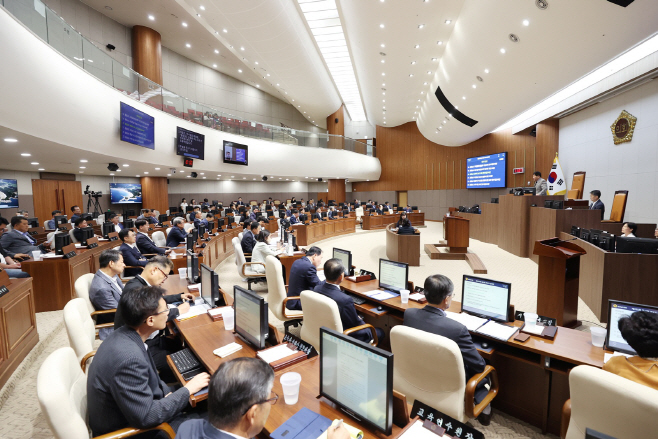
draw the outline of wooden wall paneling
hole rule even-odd
[[[344,140],[340,137],[333,137],[336,136],[344,136],[344,107],[342,104],[341,107],[333,113],[327,117],[326,122],[328,134],[333,135],[329,137],[328,148],[333,149],[343,149]],[[338,118],[338,122],[334,121]]]
[[[559,141],[559,119],[548,119],[537,124],[537,135],[536,148],[537,152],[536,161],[536,170],[540,171],[544,177],[547,177],[553,163],[555,156],[558,151]]]
[[[163,84],[162,63],[161,38],[160,34],[156,31],[147,27],[141,26],[134,26],[132,29],[132,45],[133,67],[135,71],[158,84]],[[141,93],[147,90],[140,90]]]
[[[331,200],[335,200],[338,203],[345,202],[345,179],[328,179],[328,193],[327,197]]]
[[[62,210],[65,214],[68,209],[64,209],[60,200],[59,193],[59,186],[57,181],[48,180],[32,179],[32,186],[34,211],[33,215],[39,218],[40,224],[47,219],[50,219],[52,211],[58,209]]]
[[[141,177],[142,193],[142,204],[144,208],[155,209],[164,214],[169,207],[167,177]],[[201,201],[199,198],[197,201]]]
[[[85,213],[86,209],[86,204],[83,204],[81,181],[59,181],[59,189],[64,205],[63,212],[70,216],[72,213],[69,207],[76,205],[80,206],[81,210]],[[51,217],[49,212],[48,218]]]

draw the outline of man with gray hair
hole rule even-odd
[[[172,227],[167,237],[166,244],[167,247],[176,247],[182,243],[184,243],[186,239],[186,234],[184,228],[185,220],[180,217],[176,217],[172,222]]]
[[[189,420],[180,425],[175,439],[237,439],[254,437],[262,431],[270,412],[271,406],[277,403],[279,396],[272,391],[274,380],[274,372],[268,364],[257,358],[242,357],[223,363],[212,376],[208,387],[208,420],[202,419]],[[343,424],[339,427],[331,426],[328,432],[328,439],[349,439],[349,433]]]
[[[89,291],[89,298],[96,311],[116,309],[123,291],[123,284],[119,276],[123,271],[125,266],[121,252],[117,249],[108,249],[100,253],[99,260],[100,269],[95,273]],[[104,314],[98,315],[96,324],[111,323],[115,317],[113,313]],[[111,328],[99,328],[99,337],[102,341],[114,330]]]

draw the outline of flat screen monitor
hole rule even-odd
[[[258,350],[264,349],[267,336],[269,331],[268,322],[268,309],[267,302],[260,296],[254,292],[235,285],[234,290],[235,332]]]
[[[81,244],[84,246],[88,245],[87,244],[87,240],[93,238],[94,236],[94,232],[92,227],[86,227],[80,229],[82,232],[82,237]]]
[[[65,232],[59,232],[54,235],[55,243],[55,249],[57,255],[63,255],[62,249],[68,245],[70,245],[71,241],[69,233]]]
[[[125,218],[123,222],[124,228],[126,228],[131,229],[135,227],[134,224],[135,220],[130,218]]]
[[[27,220],[30,228],[39,227],[39,222],[38,218],[34,217],[28,217]]]
[[[590,233],[589,229],[580,228],[580,239],[581,239],[588,242],[590,241]]]
[[[128,209],[123,212],[123,216],[126,218],[130,217],[134,217],[135,215],[135,210],[129,209]]]
[[[198,133],[179,127],[177,127],[177,131],[176,154],[186,157],[202,160],[204,159],[205,135]]]
[[[54,217],[56,227],[62,224],[66,224],[68,220],[68,219],[66,215],[58,215]]]
[[[248,146],[246,145],[224,140],[223,143],[223,155],[224,163],[234,164],[239,165],[248,165]]]
[[[611,252],[615,252],[615,247],[616,239],[615,235],[603,232],[599,235],[598,244],[599,248]]]
[[[598,246],[599,242],[599,237],[603,232],[602,230],[592,229],[590,229],[590,241],[593,245]]]
[[[154,138],[154,117],[122,102],[120,104],[120,137],[122,141],[130,143],[150,149],[155,149]]]
[[[210,232],[212,232],[215,228],[215,222],[213,221],[208,221],[207,231]]]
[[[511,291],[511,283],[502,282],[465,275],[463,277],[462,294],[461,311],[484,318],[490,319],[500,322],[507,322]]]
[[[564,207],[564,200],[554,200],[553,205],[553,209],[563,209]]]
[[[332,257],[340,260],[345,270],[345,276],[349,276],[351,271],[352,263],[352,255],[350,251],[337,248],[333,247],[333,255]]]
[[[179,211],[179,207],[177,206],[170,206],[169,209],[170,214],[174,214],[174,213]]]
[[[218,274],[208,266],[204,264],[200,264],[201,289],[200,294],[201,298],[212,308],[216,306],[217,299],[219,298],[219,293]]]
[[[115,232],[115,226],[112,222],[107,222],[101,225],[101,231],[103,238],[108,239],[108,234],[111,233]]]
[[[0,209],[5,208],[19,208],[17,186],[17,179],[0,179]]]
[[[203,224],[199,224],[197,231],[198,235],[198,236],[202,237],[205,235],[206,231],[206,226]]]
[[[580,227],[574,226],[573,227],[572,225],[570,234],[575,237],[580,237]]]
[[[617,351],[633,355],[637,354],[626,341],[619,330],[618,323],[621,318],[629,316],[635,312],[639,311],[643,311],[651,313],[658,313],[658,307],[614,300],[609,300],[608,309],[608,320],[605,347],[611,350]]]
[[[545,200],[544,203],[544,207],[547,208],[552,209],[553,207],[553,200]]]
[[[166,214],[160,214],[158,217],[158,222],[161,223],[162,223],[168,220],[169,218],[170,217]]]
[[[225,225],[225,218],[219,218],[218,221],[218,227],[221,227]]]
[[[194,239],[194,234],[192,233],[188,233],[186,239],[186,250],[189,251],[194,251],[194,247],[196,242],[196,239]]]
[[[652,238],[648,238],[626,237],[620,236],[616,238],[616,253],[627,253],[650,254],[658,254],[658,239]]]
[[[408,264],[406,263],[388,260],[380,258],[379,263],[379,287],[385,289],[397,292],[408,287]]]
[[[110,202],[113,204],[142,204],[142,187],[140,183],[110,183]]]
[[[331,401],[352,416],[371,427],[387,435],[391,434],[393,418],[393,354],[323,326],[320,330],[320,395]]]
[[[193,284],[197,283],[199,276],[199,266],[198,255],[192,251],[188,250],[186,255],[187,259],[187,281]]]
[[[506,166],[507,152],[468,158],[467,157],[466,169],[467,185],[467,189],[490,188],[502,188],[506,187]]]
[[[327,211],[323,211],[322,213],[321,211],[321,217],[323,218],[327,218]]]

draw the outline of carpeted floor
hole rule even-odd
[[[62,311],[36,314],[40,339],[39,343],[24,361],[0,392],[0,438],[6,439],[49,438],[53,437],[45,420],[41,414],[36,396],[36,379],[39,367],[47,356],[58,348],[68,346],[68,340],[62,318]],[[516,257],[493,245],[470,240],[470,249],[478,255],[490,273],[484,277],[512,283],[512,302],[518,310],[536,312],[537,265],[529,259]],[[353,265],[377,273],[379,258],[386,258],[384,231],[364,231],[357,229],[358,233],[326,240],[317,244],[325,252],[325,259],[331,257],[332,247],[352,250]],[[409,278],[417,285],[422,285],[426,276],[439,273],[449,276],[455,284],[455,300],[461,300],[461,279],[463,274],[473,274],[465,261],[432,261],[423,251],[420,267],[410,267]],[[495,411],[490,427],[483,427],[476,420],[473,425],[484,434],[487,439],[533,438],[555,437],[550,435],[543,435],[540,430],[509,416]],[[246,286],[237,273],[234,256],[222,263],[217,269],[221,286],[231,293],[233,284]],[[427,227],[421,229],[421,250],[426,243],[437,243],[442,237],[442,223],[427,222]],[[598,323],[597,319],[585,304],[579,299],[578,319]],[[269,319],[283,332],[283,326],[270,311]],[[253,290],[262,294],[267,292],[265,284],[256,284]],[[587,325],[578,329],[587,330]]]

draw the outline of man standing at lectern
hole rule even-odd
[[[598,190],[592,190],[590,193],[590,199],[592,202],[590,205],[590,209],[596,209],[601,210],[601,220],[603,220],[605,209],[604,203],[600,200],[601,192]]]
[[[547,184],[546,180],[542,179],[541,172],[537,171],[536,170],[533,174],[533,179],[535,183],[535,194],[538,195],[548,195],[547,192]]]

